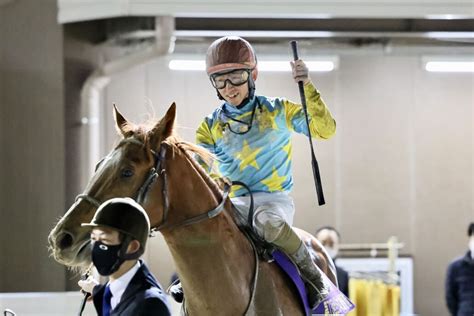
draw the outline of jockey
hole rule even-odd
[[[322,282],[320,272],[314,264],[306,247],[291,227],[295,211],[293,201],[289,194],[293,185],[291,166],[292,162],[292,152],[291,131],[308,135],[307,126],[302,106],[283,98],[271,98],[255,94],[255,82],[258,76],[258,66],[255,51],[247,41],[239,37],[223,37],[213,42],[208,49],[206,59],[206,70],[219,99],[225,102],[204,119],[197,130],[196,137],[197,143],[215,155],[219,173],[233,181],[241,181],[249,187],[253,195],[255,205],[254,226],[259,236],[276,246],[287,254],[298,266],[308,287],[312,307],[319,303]],[[336,123],[310,78],[308,69],[302,60],[291,62],[293,79],[297,82],[303,80],[311,132],[318,139],[329,139],[335,132]],[[239,211],[247,218],[250,202],[248,192],[241,186],[233,194],[232,201]]]

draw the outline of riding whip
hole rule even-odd
[[[79,311],[78,316],[82,316],[83,310],[84,312],[85,305],[87,301],[91,294],[87,292],[83,291],[84,292],[84,296],[82,299]],[[81,277],[82,280],[87,280],[89,276],[93,263],[91,263],[87,270],[85,272]]]
[[[325,201],[323,192],[318,163],[315,155],[312,140],[311,132],[309,124],[309,120],[307,110],[306,99],[304,89],[304,85],[303,81],[298,81],[299,92],[303,109],[305,116],[306,121],[308,130],[308,135],[310,146],[312,158],[312,167],[318,201],[318,203],[320,206],[325,204]],[[297,41],[291,41],[290,45],[292,49],[293,55],[295,61],[299,59],[298,54],[297,45]]]

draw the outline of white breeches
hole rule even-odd
[[[292,226],[295,210],[293,200],[286,192],[278,192],[276,193],[253,193],[254,205],[254,215],[253,224],[258,234],[267,241],[272,242],[276,240],[286,225]],[[242,196],[240,197],[231,198],[238,211],[248,219],[248,215],[250,203],[250,196]]]

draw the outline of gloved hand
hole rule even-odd
[[[184,299],[184,293],[180,282],[178,278],[173,284],[171,284],[167,291],[173,298],[177,303],[182,303]]]
[[[309,76],[309,70],[303,60],[299,59],[298,60],[290,62],[292,69],[292,74],[295,81],[296,82],[302,81],[305,84],[311,81],[310,77]]]
[[[100,283],[91,276],[90,276],[85,280],[80,280],[78,281],[78,285],[80,286],[82,291],[88,293],[92,293],[94,287]]]

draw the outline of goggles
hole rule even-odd
[[[212,74],[210,78],[212,85],[217,89],[224,89],[227,83],[228,82],[234,86],[239,86],[244,84],[247,82],[250,75],[250,69],[238,69],[234,70],[228,72]]]

